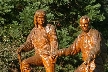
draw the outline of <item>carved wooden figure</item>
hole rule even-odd
[[[26,59],[21,62],[21,67],[20,67],[22,72],[30,72],[31,70],[31,66],[33,65],[40,66],[44,66],[46,70],[46,72],[55,72],[54,69],[55,71],[55,66],[56,58],[54,58],[52,54],[58,49],[58,43],[57,39],[56,30],[54,26],[50,24],[47,24],[46,15],[45,11],[41,10],[37,10],[34,16],[34,22],[35,26],[30,33],[27,38],[26,42],[19,47],[17,51],[19,55],[22,52],[26,52],[31,50],[34,49],[35,49],[35,55]]]
[[[92,29],[90,24],[90,20],[88,16],[82,16],[80,19],[80,26],[82,30],[81,34],[80,34],[69,48],[65,48],[61,49],[57,52],[58,56],[66,55],[64,56],[70,55],[74,55],[80,52],[82,52],[82,59],[84,62],[74,71],[77,72],[104,72],[104,67],[103,67],[105,60],[107,56],[107,51],[104,40],[103,39],[99,31],[95,29]]]

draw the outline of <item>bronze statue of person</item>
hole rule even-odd
[[[26,59],[24,59],[21,63],[21,67],[20,67],[22,72],[30,72],[31,70],[31,66],[33,65],[40,66],[44,66],[46,71],[47,72],[54,72],[55,65],[56,59],[55,60],[53,56],[52,58],[52,55],[54,52],[55,51],[58,49],[58,44],[56,32],[55,26],[51,25],[52,24],[47,24],[46,15],[45,11],[40,9],[41,10],[37,10],[34,16],[34,22],[35,26],[31,31],[27,38],[26,42],[19,47],[17,51],[19,55],[22,52],[26,52],[31,50],[34,49],[35,49],[35,55]]]
[[[75,40],[72,45],[71,44],[68,48],[64,48],[57,51],[58,56],[63,56],[63,55],[65,56],[70,55],[74,55],[80,52],[82,53],[82,59],[84,62],[74,71],[77,72],[104,72],[104,66],[103,68],[105,60],[107,56],[107,50],[103,37],[102,37],[100,32],[98,30],[91,28],[90,20],[88,16],[84,15],[86,16],[82,16],[80,19],[80,26],[82,30],[81,34],[79,34],[79,35]]]

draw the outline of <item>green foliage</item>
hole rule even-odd
[[[108,4],[107,6],[108,1],[106,0],[40,0],[14,0],[0,0],[0,72],[8,72],[9,69],[13,69],[17,72],[19,68],[19,66],[17,58],[16,50],[19,46],[20,45],[25,42],[26,38],[30,32],[33,27],[34,26],[33,21],[34,14],[37,9],[44,9],[47,13],[47,18],[48,22],[54,24],[57,28],[57,32],[59,43],[59,48],[65,48],[69,46],[73,42],[80,32],[80,30],[78,26],[79,20],[79,18],[83,15],[87,15],[91,18],[93,27],[97,28],[100,32],[101,31],[106,40],[108,41],[108,32],[107,28],[108,20],[108,8],[107,10]],[[62,57],[58,58],[56,66],[56,72],[73,72],[76,67],[81,64],[81,54],[77,54],[79,55],[73,56]],[[33,51],[29,52],[22,55],[25,59],[26,58],[30,56],[33,55]],[[33,69],[35,70],[33,71],[38,71],[40,70],[45,71],[43,67],[38,67]],[[106,71],[108,71],[108,67],[107,69],[108,64],[105,65]],[[107,44],[108,46],[108,43]],[[27,57],[24,57],[25,56]]]
[[[102,15],[98,15],[100,12],[99,7],[100,9],[101,5],[99,3],[93,6],[91,5],[86,6],[85,9],[88,13],[89,10],[89,13],[87,15],[92,19],[90,20],[94,21],[98,20],[103,21],[105,18],[102,13]]]
[[[6,18],[2,17],[5,15],[11,12],[11,9],[15,7],[13,5],[9,5],[9,2],[11,1],[7,0],[9,1],[0,0],[0,16],[1,14],[0,19],[0,24],[1,22],[0,26],[6,24],[4,23],[6,20]]]
[[[74,40],[78,35],[80,31],[77,30],[79,29],[72,27],[72,25],[69,26],[65,28],[63,27],[60,28],[62,29],[57,30],[57,33],[59,42],[59,46],[60,48],[69,47],[70,43],[71,45]]]

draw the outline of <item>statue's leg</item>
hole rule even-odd
[[[55,72],[55,63],[52,63],[50,56],[45,55],[47,56],[44,55],[40,57],[42,57],[42,59],[46,72]]]
[[[31,72],[31,67],[29,66],[35,65],[39,66],[43,66],[42,60],[40,56],[39,55],[35,55],[35,56],[30,57],[22,61],[21,67],[23,68],[21,68],[22,70],[20,71],[25,72]]]
[[[23,60],[21,64],[21,72],[30,72],[31,70],[30,65],[25,61],[27,60]]]
[[[98,64],[92,63],[90,65],[90,72],[105,72],[104,67],[104,65],[103,64],[99,64],[98,62]]]
[[[87,70],[87,66],[86,65],[82,63],[74,72],[89,72]]]

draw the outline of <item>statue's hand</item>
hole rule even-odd
[[[56,59],[58,56],[58,51],[57,50],[50,53],[52,54],[50,55],[52,59]]]
[[[22,52],[22,48],[18,48],[17,51],[18,55],[19,54]]]
[[[95,53],[91,51],[89,54],[87,59],[86,62],[88,65],[95,57]]]
[[[50,59],[52,63],[56,63],[57,58],[58,56],[57,51],[53,51],[52,53],[51,51],[50,58]]]

